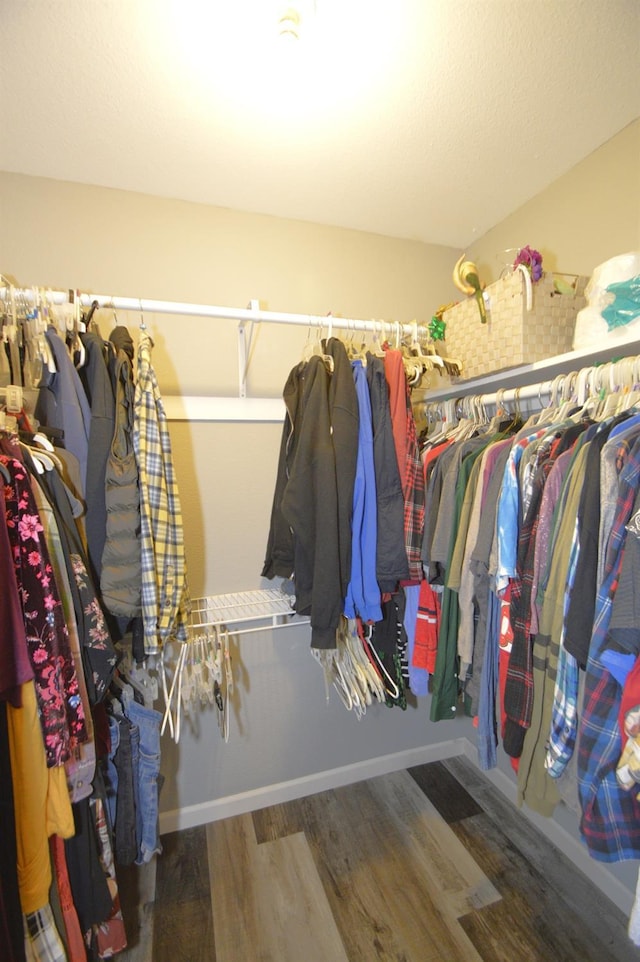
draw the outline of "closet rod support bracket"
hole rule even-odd
[[[254,330],[254,323],[253,319],[248,322],[249,330],[249,335],[247,340],[247,321],[241,320],[238,325],[238,362],[239,384],[239,398],[246,398],[247,394],[246,387],[246,380],[251,358],[250,353]],[[259,312],[260,308],[258,299],[252,299],[248,305],[248,309],[255,312]]]

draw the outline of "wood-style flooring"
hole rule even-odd
[[[121,894],[130,947],[117,958],[122,962],[626,962],[640,957],[626,933],[627,919],[495,789],[467,759],[460,757],[413,768],[163,837],[164,853],[155,864],[121,873]]]

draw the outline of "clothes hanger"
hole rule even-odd
[[[143,665],[136,665],[133,661],[130,648],[126,648],[122,658],[118,665],[118,671],[123,679],[138,693],[145,707],[152,708],[158,696],[158,683],[157,678],[152,676],[144,663]]]
[[[388,673],[373,644],[370,640],[371,632],[371,626],[367,626],[363,625],[362,635],[360,637],[365,652],[379,674],[385,691],[392,699],[396,699],[400,696],[400,691],[394,679]]]
[[[537,426],[544,426],[558,420],[560,397],[559,391],[563,382],[564,375],[560,374],[555,377],[550,384],[549,393],[549,403],[547,407],[541,411],[540,415],[537,420]]]
[[[308,362],[314,351],[314,344],[311,339],[312,327],[310,318],[307,333],[307,337],[303,346],[301,357],[302,362]]]
[[[37,388],[48,386],[57,370],[51,346],[45,335],[49,322],[49,308],[46,297],[45,292],[40,289],[34,289],[34,297],[36,301],[36,306],[30,317],[25,324],[25,334],[27,345],[31,360],[30,381],[30,386]]]
[[[634,407],[640,403],[640,357],[629,358],[630,364],[630,389],[625,398],[623,410],[627,411]]]
[[[162,670],[161,674],[165,709],[161,726],[161,734],[163,734],[168,723],[170,733],[176,743],[179,743],[181,723],[181,691],[183,671],[188,647],[186,643],[180,643],[178,654],[170,686],[168,685],[167,676],[170,671],[168,663],[169,644],[165,644],[162,649],[161,662]]]
[[[79,291],[69,290],[69,304],[73,309],[66,312],[65,325],[66,333],[65,342],[75,368],[78,369],[83,367],[86,361],[86,351],[79,334],[85,331],[85,327],[81,315],[81,308]]]
[[[85,326],[85,330],[88,330],[91,323],[94,317],[95,312],[99,307],[99,303],[97,300],[93,300],[87,312],[83,317],[83,321]]]
[[[125,713],[131,702],[136,700],[133,686],[127,683],[116,671],[111,679],[110,690],[121,705]]]
[[[373,326],[372,339],[369,348],[369,353],[376,357],[383,358],[386,352],[383,345],[384,333],[384,321],[372,321]]]
[[[320,356],[322,359],[329,373],[333,373],[334,365],[333,357],[325,353],[322,334],[324,329],[324,325],[317,325],[318,335],[314,342],[309,343],[309,337],[303,349],[302,362],[308,362],[314,356]],[[332,326],[331,315],[328,315],[329,319],[328,328],[328,334],[325,343],[332,337]],[[308,335],[311,331],[311,318],[309,321],[309,328]]]
[[[347,328],[350,332],[350,336],[345,342],[345,346],[348,356],[351,361],[357,360],[361,361],[364,366],[366,366],[366,343],[364,338],[358,347],[356,343],[355,338],[356,331],[355,322],[352,327],[351,319],[347,323],[348,327]]]
[[[349,651],[367,693],[366,701],[369,705],[374,697],[380,702],[385,702],[385,692],[382,683],[381,676],[366,653],[354,623],[349,623],[349,631],[347,635],[346,642]]]

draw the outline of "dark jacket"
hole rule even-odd
[[[105,471],[114,432],[115,416],[115,398],[105,358],[104,342],[97,333],[90,331],[80,335],[86,352],[86,361],[79,373],[87,394],[91,412],[86,479],[86,511],[85,524],[89,558],[92,565],[94,578],[99,582],[106,534]]]
[[[302,392],[302,384],[306,363],[300,363],[290,371],[283,393],[286,410],[281,439],[274,496],[272,506],[270,527],[262,576],[271,579],[275,577],[291,578],[294,571],[294,552],[293,533],[289,524],[282,514],[282,500],[289,476],[300,431]]]
[[[359,437],[359,408],[352,367],[343,342],[335,338],[330,338],[325,345],[326,354],[333,358],[333,370],[329,385],[329,414],[334,452],[338,502],[338,532],[340,579],[342,596],[345,600],[351,575],[353,495],[355,483]]]
[[[374,442],[374,465],[376,481],[377,509],[377,559],[376,570],[379,587],[382,592],[395,592],[398,582],[409,579],[409,570],[404,539],[404,500],[391,423],[388,388],[382,359],[368,352],[366,370],[371,400]]]
[[[336,631],[343,605],[341,586],[338,526],[338,500],[334,451],[329,414],[329,374],[322,358],[314,355],[307,363],[303,374],[299,434],[281,506],[283,516],[293,530],[296,609],[299,614],[311,614],[312,647],[333,648],[336,644]]]

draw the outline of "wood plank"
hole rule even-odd
[[[563,905],[582,920],[582,925],[596,938],[602,938],[603,933],[607,933],[607,943],[615,958],[628,959],[630,944],[627,934],[627,917],[615,904],[598,890],[584,873],[560,851],[466,758],[459,756],[447,760],[443,763],[454,776],[460,779],[483,809],[493,825],[499,828],[505,840],[509,842],[527,864],[544,878],[547,889],[553,893],[553,900]],[[461,828],[463,823],[453,826],[462,839]],[[480,862],[477,851],[472,849],[474,856]],[[637,961],[640,956],[636,949],[634,957]]]
[[[299,962],[302,956],[305,962],[349,962],[305,836],[300,833],[259,845],[255,850],[261,939],[265,956],[274,962]]]
[[[167,834],[162,838],[163,852],[158,861],[156,884],[156,903],[162,905],[171,902],[188,902],[209,896],[210,889],[206,831],[204,825]]]
[[[403,771],[371,780],[371,790],[393,816],[398,831],[428,880],[440,911],[454,920],[472,910],[499,900],[501,895],[431,802],[408,772]]]
[[[286,803],[280,803],[253,812],[252,816],[256,839],[258,844],[271,841],[291,835],[303,830],[303,824],[300,819],[298,809]]]
[[[216,962],[214,942],[206,832],[203,825],[162,836],[163,852],[158,862],[156,873],[156,888],[153,933],[153,962]]]
[[[127,936],[127,949],[118,956],[119,962],[151,962],[153,949],[154,904],[155,898],[157,860],[155,856],[151,861],[141,866],[118,867],[117,872],[119,892]]]
[[[215,947],[210,895],[205,897],[188,901],[178,901],[157,907],[154,921],[153,962],[217,962]]]
[[[513,962],[517,960],[532,962],[598,962],[598,957],[583,953],[582,946],[576,946],[567,954],[566,939],[563,945],[554,942],[551,931],[545,925],[545,920],[535,916],[530,902],[518,895],[513,895],[500,902],[473,913],[462,919],[461,923],[471,941],[486,962]]]
[[[408,772],[433,804],[444,820],[448,823],[481,813],[482,809],[460,782],[441,762],[433,762],[409,768]]]
[[[301,832],[257,845],[249,815],[212,824],[208,829],[217,962],[231,962],[248,959],[264,962],[298,962],[302,956],[306,962],[349,962],[305,837]]]
[[[341,797],[345,793],[335,790],[290,803],[297,819],[303,822],[315,864],[350,962],[368,962],[372,959],[400,959],[410,962],[416,957],[407,952],[406,935],[395,922],[396,915],[386,896],[393,887],[393,876],[386,873],[387,863],[383,852],[377,845],[374,858],[358,841],[359,832],[354,833],[350,814],[344,811]],[[435,946],[428,934],[421,946],[425,962],[432,957]],[[386,876],[382,886],[379,880],[379,870]],[[419,910],[415,918],[421,918]]]
[[[460,921],[482,956],[495,949],[495,942],[508,918],[512,918],[512,930],[505,942],[505,961],[520,956],[507,954],[528,938],[531,960],[555,958],[568,962],[625,962],[638,959],[638,953],[626,937],[614,939],[614,933],[605,927],[600,910],[603,899],[592,890],[578,913],[567,904],[564,892],[557,889],[553,881],[555,852],[549,856],[542,871],[523,858],[517,847],[505,833],[486,813],[457,823],[452,827],[458,837],[502,893],[507,904],[504,912],[493,907],[472,912]],[[503,959],[503,954],[488,954],[488,958]]]
[[[452,916],[447,917],[443,914],[431,881],[425,876],[423,863],[415,857],[415,848],[398,829],[395,817],[372,791],[370,782],[363,782],[304,800],[301,804],[312,811],[312,817],[305,815],[305,824],[318,869],[351,962],[368,962],[372,959],[402,959],[406,962],[425,962],[430,959],[445,959],[449,962],[472,962],[479,958],[463,931]]]
[[[217,962],[229,962],[233,960],[253,960],[261,962],[269,958],[260,951],[260,927],[258,894],[254,854],[256,843],[251,815],[246,814],[211,823],[206,826],[206,833],[210,880],[211,901],[214,921],[216,956]]]

